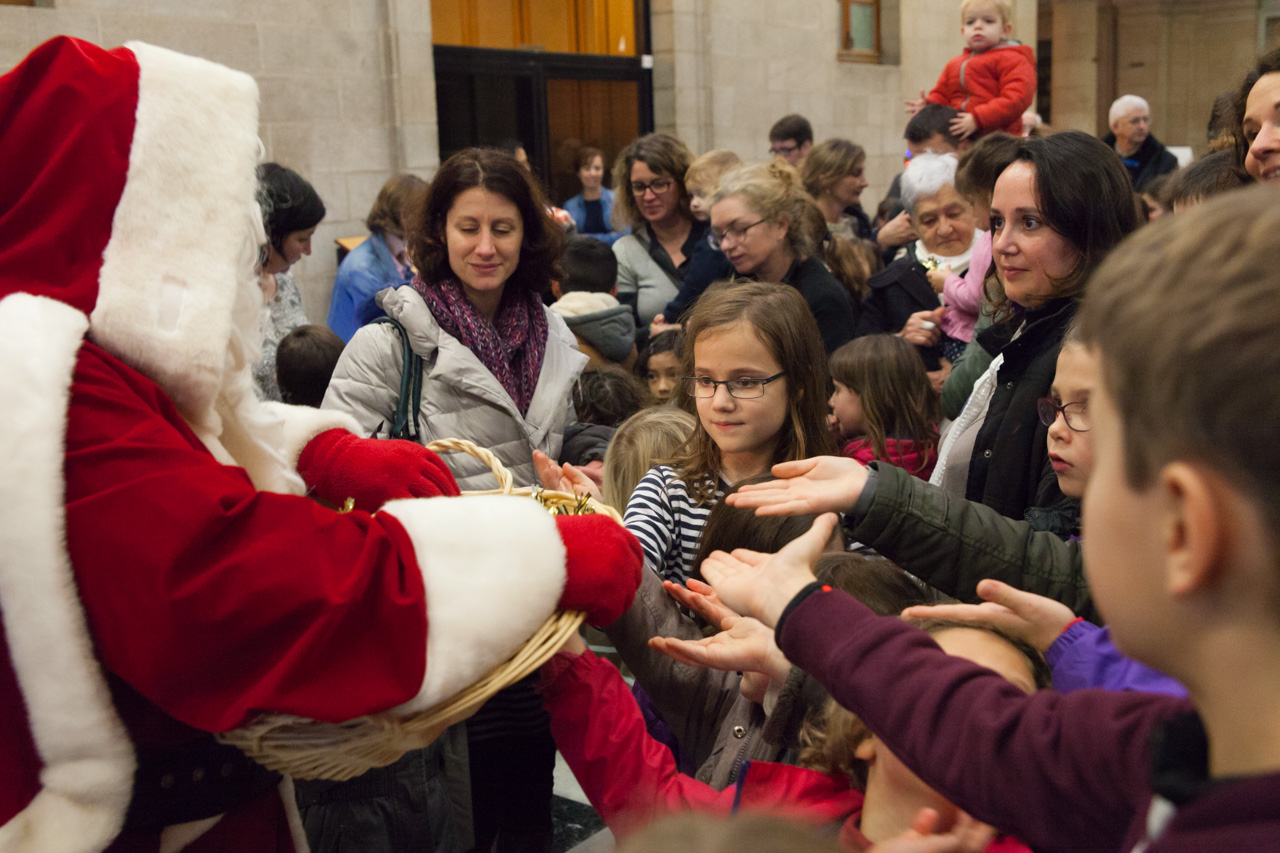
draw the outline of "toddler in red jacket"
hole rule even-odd
[[[1035,59],[1032,49],[1010,38],[1012,11],[1010,0],[965,0],[961,5],[962,33],[966,46],[963,52],[949,61],[932,91],[926,96],[922,89],[920,99],[907,102],[908,113],[914,115],[927,103],[947,105],[961,112],[951,125],[951,132],[961,138],[979,136],[1001,129],[1019,137],[1022,132],[1021,115],[1031,106],[1037,87]]]

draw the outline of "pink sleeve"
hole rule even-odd
[[[957,309],[976,318],[982,303],[984,279],[992,259],[992,235],[987,231],[978,241],[971,256],[969,267],[964,276],[949,275],[944,283],[943,294],[949,312],[953,309]]]
[[[642,715],[624,680],[613,665],[588,651],[579,656],[559,654],[542,669],[544,703],[551,716],[551,730],[560,751],[591,802],[618,839],[665,814],[690,809],[709,814],[726,815],[732,812],[735,788],[720,791],[678,771],[670,750],[649,735]]]

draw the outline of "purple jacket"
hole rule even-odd
[[[1208,742],[1190,701],[1148,693],[1083,690],[1066,695],[1046,690],[1030,696],[989,670],[942,652],[927,634],[897,619],[877,617],[850,595],[813,586],[793,600],[778,627],[777,642],[787,658],[820,681],[840,704],[856,713],[919,778],[963,810],[1042,851],[1128,851],[1151,835],[1147,853],[1183,853],[1187,851],[1280,851],[1280,774],[1229,780],[1207,780]]]
[[[1074,622],[1050,647],[1044,655],[1052,671],[1054,689],[1062,693],[1088,688],[1098,688],[1110,690],[1130,690],[1184,697],[1188,695],[1185,687],[1174,679],[1124,656],[1111,642],[1108,628],[1098,626],[1086,621]]]

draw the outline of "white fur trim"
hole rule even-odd
[[[250,76],[210,62],[133,41],[125,45],[135,54],[140,68],[138,105],[126,184],[114,214],[111,237],[104,253],[98,300],[90,317],[94,340],[160,385],[190,422],[211,409],[223,380],[236,291],[242,274],[240,262],[252,234],[258,153],[256,86]]]
[[[135,756],[125,728],[116,713],[104,678],[95,658],[65,546],[64,485],[65,427],[75,360],[88,324],[86,316],[60,302],[18,293],[0,301],[0,417],[0,612],[12,661],[27,709],[33,738],[43,764],[40,792],[22,812],[0,827],[0,849],[9,853],[77,853],[104,849],[120,831],[131,795]]]
[[[552,517],[537,503],[525,497],[478,496],[391,501],[381,511],[394,517],[409,533],[425,583],[428,625],[426,674],[418,695],[394,711],[407,714],[428,708],[455,695],[512,655],[556,609],[565,583],[565,548]]]
[[[345,430],[360,437],[362,430],[360,424],[348,413],[329,410],[323,410],[268,401],[263,407],[280,420],[283,428],[282,451],[290,466],[296,469],[298,460],[303,450],[310,441],[322,433],[335,428]]]
[[[560,299],[551,305],[552,310],[564,317],[577,317],[619,307],[619,303],[615,297],[607,293],[580,292],[567,293]]]

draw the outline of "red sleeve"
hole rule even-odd
[[[680,774],[670,751],[648,734],[644,719],[624,680],[612,665],[587,651],[577,657],[560,653],[543,668],[544,702],[551,716],[551,730],[558,747],[590,801],[618,839],[665,814],[687,810],[727,816],[733,809],[735,788],[718,791],[692,777]]]
[[[962,57],[955,57],[946,64],[933,89],[925,99],[930,103],[948,106],[956,106],[951,103],[953,90],[958,87],[958,66]]]
[[[1147,744],[1151,729],[1157,722],[1192,709],[1186,701],[1145,694],[1083,690],[1065,696],[1048,690],[1029,696],[1000,676],[966,660],[946,655],[927,634],[895,618],[880,618],[847,593],[834,591],[813,593],[788,614],[778,635],[779,646],[789,660],[817,678],[840,704],[855,713],[923,781],[961,809],[1042,851],[1119,850],[1137,811],[1148,803]]]
[[[971,110],[980,130],[1001,129],[1020,121],[1023,114],[1032,104],[1037,85],[1037,77],[1034,64],[1019,50],[1007,50],[1000,56],[995,69],[999,94],[982,104],[974,106]]]
[[[408,537],[395,519],[356,512],[342,516],[303,498],[258,492],[242,469],[219,464],[202,446],[158,387],[93,345],[85,343],[78,357],[68,415],[65,480],[68,549],[91,633],[102,663],[171,716],[209,732],[232,729],[259,711],[277,711],[325,720],[342,720],[391,708],[411,698],[422,685],[426,650],[426,615],[422,580]]]

